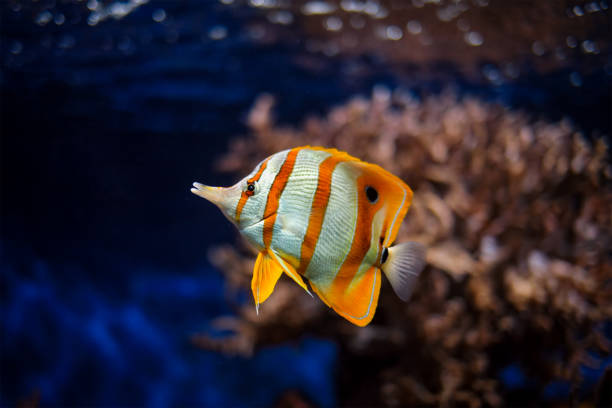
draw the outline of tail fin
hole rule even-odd
[[[387,277],[398,297],[404,301],[408,301],[411,295],[417,280],[419,274],[423,269],[426,263],[425,258],[425,247],[419,243],[413,242],[407,242],[388,248],[388,254],[386,261],[380,266]]]

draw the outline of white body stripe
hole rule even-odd
[[[312,259],[305,274],[310,279],[316,282],[320,288],[325,289],[331,284],[350,251],[357,225],[358,209],[358,201],[356,187],[356,173],[349,169],[350,163],[342,162],[337,165],[332,174],[329,199],[322,226]]]
[[[263,237],[263,217],[269,193],[273,182],[287,156],[289,150],[285,150],[271,156],[267,163],[266,169],[263,172],[258,182],[259,192],[251,197],[247,200],[241,215],[241,225],[247,225],[241,231],[249,240],[261,250],[264,248]],[[252,225],[252,220],[261,221]],[[246,188],[246,180],[253,175],[249,175],[244,181]]]
[[[278,214],[273,231],[272,247],[278,250],[296,268],[298,268],[302,243],[307,230],[312,203],[318,183],[318,169],[320,164],[332,154],[327,152],[311,150],[300,150],[297,155],[293,170],[288,179],[287,184],[279,200]]]

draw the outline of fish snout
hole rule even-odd
[[[213,187],[194,182],[193,185],[194,188],[190,188],[192,193],[201,197],[209,201],[218,206],[222,205],[225,199],[225,189],[221,187]]]

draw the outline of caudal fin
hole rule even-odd
[[[381,268],[387,277],[398,297],[404,301],[408,301],[412,293],[417,280],[418,276],[423,269],[426,263],[425,258],[425,247],[417,242],[407,242],[388,248],[388,254],[385,261],[381,266]]]

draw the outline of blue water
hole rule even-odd
[[[205,258],[209,246],[233,242],[237,233],[214,208],[188,192],[193,180],[227,186],[234,179],[214,171],[214,163],[233,137],[246,133],[245,117],[257,96],[266,91],[277,98],[276,115],[281,123],[297,125],[308,115],[320,114],[356,95],[368,95],[376,84],[408,90],[417,97],[441,91],[450,83],[460,96],[473,95],[556,120],[567,116],[585,131],[609,132],[609,73],[604,66],[581,74],[581,87],[569,84],[570,67],[542,74],[527,70],[518,80],[494,85],[452,73],[424,81],[412,76],[399,76],[382,60],[367,56],[348,58],[310,55],[300,41],[262,44],[249,37],[246,27],[257,16],[255,10],[226,8],[216,1],[150,1],[119,21],[110,18],[93,26],[87,24],[89,12],[80,2],[43,1],[37,2],[4,2],[0,5],[2,126],[1,171],[2,184],[0,330],[2,334],[0,405],[11,405],[38,392],[44,405],[271,406],[289,389],[320,406],[334,406],[337,347],[329,341],[304,335],[299,341],[257,351],[253,359],[228,357],[194,348],[189,336],[208,329],[212,318],[233,313],[224,299],[224,280]],[[39,25],[34,22],[46,8],[65,17],[66,23]],[[501,375],[510,388],[525,385],[519,369],[510,367]],[[151,15],[162,7],[169,18],[162,24],[154,22]],[[227,37],[213,41],[209,31],[223,26]],[[356,65],[362,68],[360,76],[352,74]],[[299,62],[309,57],[311,65]]]
[[[207,330],[206,323],[215,316],[230,314],[223,295],[223,281],[219,274],[207,268],[190,273],[140,267],[124,263],[114,265],[126,277],[115,287],[104,288],[91,284],[85,279],[88,272],[76,266],[51,265],[31,255],[8,253],[4,247],[1,267],[3,284],[1,308],[3,341],[2,346],[2,406],[11,405],[37,391],[45,404],[96,405],[142,405],[163,407],[172,405],[221,406],[271,406],[286,390],[295,390],[319,406],[334,406],[334,369],[336,350],[331,342],[305,336],[297,343],[259,350],[253,358],[227,357],[195,348],[189,341],[190,335]],[[57,277],[70,274],[70,283]]]

